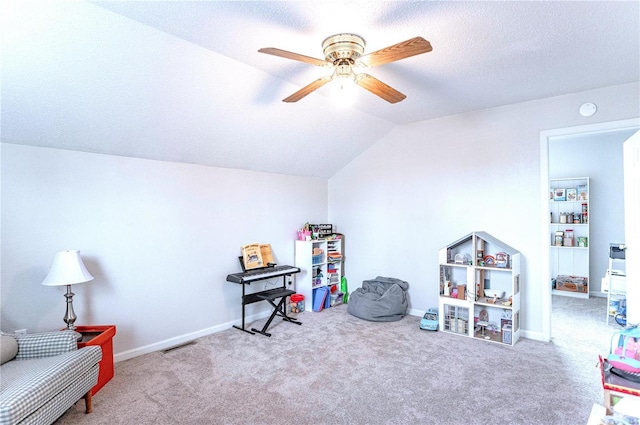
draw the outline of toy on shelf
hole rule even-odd
[[[508,268],[509,259],[509,255],[505,252],[497,252],[495,256],[496,267],[501,268]]]
[[[495,257],[492,255],[486,255],[483,259],[484,265],[490,267],[495,266],[495,261],[496,263]]]

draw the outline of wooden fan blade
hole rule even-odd
[[[407,96],[372,76],[367,74],[358,74],[355,80],[356,84],[387,101],[390,103],[396,103],[405,99]]]
[[[329,64],[324,60],[318,59],[311,57],[287,51],[276,48],[262,48],[258,50],[258,52],[286,58],[303,62],[319,66],[326,66]]]
[[[326,77],[322,77],[309,84],[293,94],[283,100],[283,102],[291,103],[296,102],[315,90],[316,90],[332,80],[331,75]]]
[[[424,53],[432,51],[432,47],[428,41],[421,37],[417,37],[410,39],[360,57],[358,61],[363,65],[371,67],[381,65]]]

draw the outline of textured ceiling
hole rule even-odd
[[[229,1],[128,1],[82,2],[6,0],[2,1],[2,142],[299,175],[329,177],[399,124],[619,84],[640,81],[640,4],[634,1],[622,2],[602,1],[535,2],[321,1],[261,2]],[[392,105],[361,89],[354,107],[338,110],[328,98],[328,85],[295,103],[285,104],[281,100],[325,73],[326,69],[256,52],[260,47],[275,47],[322,59],[321,41],[328,36],[342,31],[360,34],[367,42],[365,54],[419,35],[430,41],[434,51],[367,70],[372,75],[407,95],[404,101]]]

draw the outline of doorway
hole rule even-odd
[[[626,120],[546,131],[540,132],[541,172],[541,235],[544,235],[541,244],[541,258],[549,258],[549,238],[545,236],[549,233],[549,181],[551,174],[558,172],[557,161],[553,161],[549,155],[555,151],[552,144],[567,142],[580,143],[580,139],[593,141],[599,139],[604,140],[613,137],[618,137],[624,140],[628,138],[640,128],[640,121],[636,119]],[[543,284],[542,297],[542,336],[545,341],[551,341],[552,309],[552,297],[551,282]],[[589,274],[591,291],[600,290],[600,278],[605,275],[601,270],[608,257],[598,251],[607,249],[600,245],[591,256]],[[550,261],[545,261],[543,265],[543,271],[542,276],[550,277]],[[575,162],[580,156],[576,153],[573,158]],[[615,166],[622,168],[622,161]],[[601,164],[600,168],[611,165],[609,164]],[[603,308],[602,317],[604,318],[606,312]],[[573,168],[569,173],[578,172]],[[596,203],[590,203],[590,209]],[[581,175],[590,173],[582,172]]]

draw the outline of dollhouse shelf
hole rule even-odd
[[[473,232],[439,250],[439,281],[440,285],[439,308],[439,324],[442,331],[501,344],[512,346],[516,343],[520,336],[521,277],[520,271],[521,253],[485,232]]]

